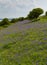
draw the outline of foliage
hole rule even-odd
[[[24,17],[20,17],[19,16],[18,21],[23,21],[24,19]]]
[[[8,18],[4,18],[0,23],[0,26],[7,25],[9,24],[9,22]]]
[[[47,10],[45,14],[47,17]]]
[[[18,20],[14,18],[13,18],[11,21],[11,23],[14,23]]]
[[[20,17],[18,18],[13,18],[11,21],[11,23],[14,23],[19,21],[23,21],[24,19],[24,17]]]
[[[28,18],[31,19],[37,18],[43,13],[43,9],[40,8],[36,8],[31,11],[30,12],[28,15]]]

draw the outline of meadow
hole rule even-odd
[[[27,24],[24,24],[22,23],[22,25],[18,24],[19,27],[21,26],[22,27],[22,29],[19,28],[16,25],[15,28],[13,31],[17,28],[18,29],[18,31],[17,30],[15,32],[10,34],[10,33],[12,30],[8,30],[9,28],[12,28],[8,26],[8,28],[3,29],[3,31],[2,31],[3,33],[1,33],[1,31],[0,31],[0,36],[2,37],[0,38],[0,65],[47,65],[47,17],[42,17],[42,18],[40,18],[40,20],[38,21],[37,22],[35,21],[35,22],[31,22],[29,23],[29,22]],[[3,36],[1,34],[3,34],[4,32],[3,32],[4,30],[7,31],[6,33],[8,34],[4,34]],[[9,33],[7,33],[7,32],[9,32]],[[17,24],[15,23],[17,25]],[[1,39],[1,38],[3,38]],[[3,40],[1,41],[1,40]],[[13,24],[12,24],[13,25]],[[11,25],[10,26],[11,26]],[[23,26],[23,27],[22,26]],[[6,29],[6,30],[5,30]],[[20,30],[19,29],[20,29]],[[7,30],[8,30],[8,31]],[[3,41],[3,42],[2,42]]]

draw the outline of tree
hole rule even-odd
[[[20,17],[19,16],[18,21],[23,21],[24,19],[24,17]]]
[[[4,18],[1,22],[1,25],[8,25],[9,23],[9,22],[8,18]]]
[[[11,23],[15,23],[16,21],[16,19],[14,17],[11,21]]]
[[[43,13],[43,9],[40,8],[36,8],[31,11],[30,12],[28,15],[28,18],[31,19],[37,18]]]
[[[23,21],[24,19],[24,17],[20,17],[18,18],[13,18],[11,21],[11,23],[14,23],[19,21]]]
[[[47,17],[47,10],[45,14]]]

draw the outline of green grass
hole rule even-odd
[[[22,32],[8,35],[4,37],[5,39],[8,38],[12,38],[12,42],[7,44],[6,44],[1,45],[0,43],[0,47],[2,47],[0,50],[0,65],[47,65],[47,28],[33,28],[31,29],[30,27],[30,29]],[[45,23],[47,22],[43,22],[43,23],[41,22],[43,21],[39,22],[43,24]]]

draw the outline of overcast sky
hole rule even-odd
[[[43,9],[45,10],[43,11],[47,11],[47,0],[0,0],[0,18],[6,18],[4,17],[13,18],[15,17],[16,19],[16,17],[27,16],[27,15],[29,12],[30,11],[34,8],[39,7]]]

